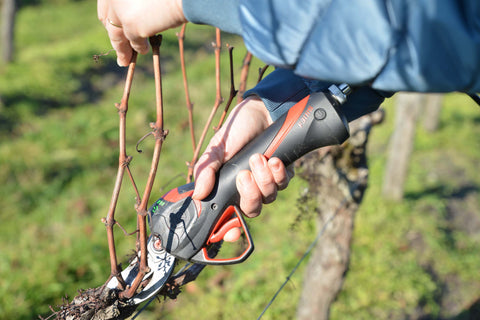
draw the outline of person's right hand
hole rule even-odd
[[[232,110],[225,123],[211,140],[205,151],[198,161],[195,167],[195,189],[192,197],[200,201],[210,194],[215,183],[216,173],[224,163],[229,160],[249,142],[265,130],[272,122],[269,113],[260,99],[253,97],[249,97]],[[259,216],[263,204],[271,203],[276,199],[277,191],[286,188],[293,173],[293,169],[288,170],[284,165],[281,160],[275,157],[268,159],[260,154],[254,154],[249,158],[250,170],[240,171],[236,179],[236,186],[240,196],[240,208],[245,215],[249,217]],[[239,230],[231,230],[225,235],[224,240],[229,241],[236,241],[239,236]]]
[[[132,54],[132,49],[139,53],[144,54],[149,51],[148,37],[152,36],[165,30],[179,26],[187,21],[183,13],[182,0],[137,0],[133,1],[125,0],[97,0],[97,7],[98,18],[102,22],[106,29],[112,45],[117,54],[117,63],[121,66],[127,66],[131,60]]]

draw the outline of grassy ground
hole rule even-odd
[[[114,55],[104,56],[96,64],[91,56],[108,51],[109,43],[102,26],[96,19],[96,4],[86,1],[73,2],[57,0],[24,7],[18,12],[15,62],[0,69],[0,220],[0,319],[31,319],[48,312],[48,305],[59,305],[63,295],[75,296],[77,289],[99,286],[107,278],[109,271],[106,234],[100,220],[107,212],[117,165],[117,133],[118,119],[113,104],[120,100],[125,69],[116,68]],[[406,188],[405,201],[393,203],[382,199],[380,193],[388,139],[392,129],[392,100],[387,103],[387,121],[373,132],[370,148],[371,184],[357,217],[350,269],[342,292],[332,311],[332,319],[443,318],[464,319],[473,303],[480,297],[479,259],[480,235],[479,191],[480,175],[477,168],[480,157],[480,111],[463,95],[449,95],[445,101],[440,130],[432,135],[419,129]],[[315,226],[306,220],[295,229],[290,229],[299,211],[295,202],[304,183],[297,178],[274,204],[267,206],[262,216],[250,224],[257,249],[248,261],[238,266],[206,268],[198,280],[185,288],[178,300],[152,304],[142,315],[141,319],[221,319],[225,318],[250,319],[258,316],[315,236]],[[171,131],[164,146],[154,197],[159,197],[164,191],[181,184],[191,155],[177,54],[175,32],[166,33],[162,47],[166,111],[166,127]],[[151,141],[143,144],[144,154],[139,155],[134,152],[135,142],[148,131],[148,123],[153,120],[154,93],[150,62],[148,56],[140,58],[131,99],[128,123],[128,152],[134,156],[133,171],[139,185],[145,181],[149,167]],[[191,95],[195,105],[198,134],[214,99],[214,63],[210,43],[214,38],[213,29],[205,27],[189,28],[187,50]],[[302,284],[302,267],[290,281],[263,319],[293,319]],[[116,218],[129,230],[133,230],[135,221],[133,190],[125,183]],[[118,233],[120,257],[126,256],[133,247],[133,240]],[[228,94],[226,57],[224,53],[223,93]],[[244,52],[239,46],[234,51],[238,67]],[[257,61],[252,67],[253,73],[261,63]],[[238,41],[231,37],[226,40],[234,44]]]

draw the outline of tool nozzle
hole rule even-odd
[[[351,89],[349,85],[344,83],[343,83],[339,85],[331,85],[328,89],[332,95],[337,101],[340,105],[341,104],[345,103],[347,96],[347,95],[351,93]]]

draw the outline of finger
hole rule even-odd
[[[124,33],[129,42],[129,45],[137,52],[141,54],[145,54],[148,53],[150,48],[148,39],[147,37],[143,37],[138,35],[138,31],[134,30],[131,29],[130,25],[126,25],[128,26],[124,26]],[[133,24],[132,27],[134,26]]]
[[[98,11],[99,18],[104,25],[113,48],[116,52],[117,56],[117,64],[120,66],[126,66],[129,64],[132,57],[132,48],[129,41],[126,37],[123,29],[120,24],[119,20],[116,15],[113,11],[108,9],[105,4],[102,4],[99,0],[97,9]]]
[[[262,194],[258,188],[254,178],[251,172],[247,170],[243,170],[237,175],[236,182],[237,189],[240,195],[240,208],[244,214],[248,217],[252,218],[257,216],[260,214],[262,207]]]
[[[255,154],[250,157],[249,162],[252,173],[258,188],[262,195],[262,199],[263,203],[267,204],[272,202],[276,199],[277,191],[277,186],[274,177],[265,157],[259,154]]]
[[[288,185],[290,178],[289,174],[286,167],[284,165],[282,161],[278,158],[275,157],[268,160],[268,165],[270,169],[273,176],[273,178],[277,186],[278,190],[282,190],[286,188]]]
[[[217,169],[213,166],[208,166],[203,169],[195,180],[195,185],[194,192],[191,197],[196,200],[202,200],[209,195],[212,190],[215,183],[216,173]]]
[[[294,165],[292,164],[286,167],[287,171],[288,178],[289,182],[295,175]]]
[[[97,15],[99,20],[105,25],[104,20],[106,19],[106,15],[108,12],[108,2],[104,0],[98,0],[97,3]]]
[[[224,236],[223,240],[227,242],[234,242],[240,239],[241,235],[241,229],[237,227],[230,229]]]
[[[113,48],[116,52],[117,58],[117,64],[123,67],[128,66],[132,58],[133,50],[131,46],[130,47],[130,42],[126,38],[123,33],[119,33],[116,29],[111,32],[109,31],[109,37]],[[113,29],[111,28],[119,29],[112,26],[107,28],[107,31]]]

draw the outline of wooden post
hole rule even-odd
[[[407,174],[410,155],[413,147],[416,129],[416,124],[420,106],[423,104],[425,95],[418,93],[400,93],[396,95],[395,118],[395,128],[390,141],[387,161],[382,191],[383,195],[390,199],[398,201],[402,199],[404,194],[404,186]]]
[[[1,16],[0,21],[1,21],[0,30],[0,38],[1,58],[3,63],[8,63],[13,60],[14,46],[14,27],[15,23],[16,7],[15,0],[2,0]]]
[[[426,131],[430,132],[434,132],[438,129],[441,111],[443,100],[443,94],[427,94],[426,97],[425,105],[424,107],[425,111],[423,114],[423,125]]]

